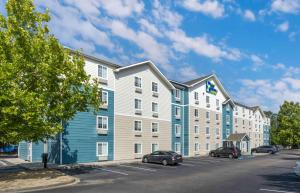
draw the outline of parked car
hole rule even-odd
[[[295,168],[295,174],[299,176],[300,176],[300,161],[296,162],[297,166]]]
[[[273,154],[279,151],[278,150],[275,146],[267,145],[263,145],[265,146],[260,146],[256,148],[252,148],[251,151],[251,153],[269,153]]]
[[[233,158],[237,158],[241,156],[241,152],[239,148],[235,147],[220,147],[215,150],[211,150],[209,153],[210,156],[213,157],[228,157],[232,159]]]
[[[182,162],[183,161],[182,156],[182,155],[175,153],[177,152],[169,151],[156,151],[150,154],[144,155],[142,159],[142,162],[147,163],[161,163],[166,166],[167,165],[175,165]]]

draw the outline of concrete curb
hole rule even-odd
[[[77,184],[80,182],[80,179],[73,177],[75,179],[73,179],[69,182],[59,183],[51,185],[45,186],[40,186],[32,188],[27,188],[16,190],[12,190],[0,191],[0,193],[8,192],[17,193],[22,193],[31,192],[47,190],[59,188],[65,187]]]

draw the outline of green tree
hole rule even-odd
[[[70,120],[77,111],[98,110],[101,104],[99,83],[95,80],[91,80],[84,70],[84,60],[79,52],[71,52],[64,48],[54,36],[49,31],[47,24],[50,19],[48,12],[42,13],[37,11],[32,0],[8,0],[6,4],[6,15],[0,14],[0,142],[7,143],[16,143],[22,140],[31,141],[36,141],[48,138],[63,130],[61,122]]]
[[[278,128],[274,134],[279,143],[285,146],[287,146],[298,147],[300,143],[300,107],[299,103],[285,101],[281,107],[280,106],[280,110],[278,114]]]

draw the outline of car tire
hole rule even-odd
[[[211,153],[211,157],[215,157],[215,154],[213,153]]]
[[[228,155],[229,159],[233,159],[235,157],[231,154]]]
[[[148,163],[148,159],[146,158],[144,158],[143,161],[144,163]]]
[[[167,160],[163,160],[162,163],[164,166],[167,166],[168,164]]]

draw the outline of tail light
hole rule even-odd
[[[172,157],[173,162],[175,159],[175,157]]]

